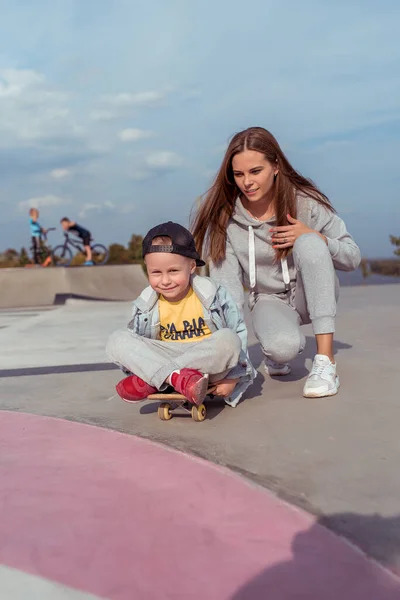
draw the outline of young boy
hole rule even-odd
[[[225,401],[232,406],[236,406],[245,390],[252,382],[256,374],[247,353],[247,330],[236,304],[226,290],[205,277],[195,275],[196,268],[205,264],[197,253],[193,237],[189,231],[179,224],[169,222],[157,226],[150,230],[144,239],[142,249],[150,284],[133,304],[133,315],[127,330],[117,331],[110,336],[106,348],[109,359],[130,375],[119,382],[116,388],[121,398],[130,402],[143,400],[153,393],[171,386],[194,404],[201,404],[207,392],[209,382],[217,385],[215,395],[225,396]]]
[[[30,227],[32,243],[32,247],[34,263],[36,265],[40,265],[40,260],[39,260],[41,245],[42,234],[44,234],[48,231],[41,227],[38,221],[39,215],[39,211],[35,208],[31,208],[29,212],[30,220]]]
[[[82,240],[83,244],[86,254],[86,260],[84,264],[86,266],[90,266],[94,264],[92,260],[92,252],[90,244],[91,238],[91,233],[86,229],[82,227],[75,222],[70,220],[65,216],[60,222],[64,231],[70,231],[76,234]]]

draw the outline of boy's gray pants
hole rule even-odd
[[[107,355],[112,362],[136,375],[157,389],[161,389],[172,372],[184,368],[193,368],[210,375],[210,381],[217,381],[222,379],[238,364],[241,348],[241,342],[239,336],[230,329],[221,329],[200,341],[194,342],[168,342],[146,338],[133,333],[128,330],[118,330],[111,335],[106,346]]]
[[[317,234],[306,234],[297,239],[293,248],[293,256],[297,272],[296,286],[293,294],[276,295],[272,294],[257,294],[254,302],[250,305],[254,331],[265,356],[280,364],[288,362],[297,356],[305,347],[305,337],[300,329],[300,325],[312,322],[314,334],[333,333],[335,328],[336,305],[338,296],[339,286],[329,249],[324,241]]]

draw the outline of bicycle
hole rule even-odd
[[[73,253],[72,248],[85,255],[85,250],[83,244],[70,238],[68,233],[64,233],[65,240],[63,244],[55,247],[52,252],[53,264],[58,267],[60,266],[69,267],[73,259]],[[109,255],[108,249],[103,244],[95,244],[91,245],[92,255],[92,260],[95,265],[103,265],[107,262]]]
[[[41,233],[40,240],[40,245],[38,253],[39,263],[40,266],[45,267],[49,266],[53,261],[53,252],[51,246],[48,242],[47,237],[47,233],[51,231],[55,231],[56,229],[55,227],[51,227]],[[33,257],[35,253],[35,249],[33,245],[30,248]],[[34,262],[30,262],[32,263],[25,266],[35,266]]]

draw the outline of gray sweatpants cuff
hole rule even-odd
[[[332,333],[335,332],[335,321],[334,317],[328,316],[323,317],[319,317],[312,320],[313,331],[315,335],[320,334]]]
[[[170,362],[169,364],[165,365],[158,370],[154,375],[149,383],[153,386],[160,390],[164,389],[166,386],[163,385],[168,377],[170,376],[172,372],[180,370],[180,367],[176,363]]]

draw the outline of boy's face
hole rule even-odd
[[[31,214],[31,218],[35,221],[37,220],[39,216],[39,211],[37,210],[33,210]]]
[[[69,228],[69,222],[64,221],[61,223],[63,230],[67,231]]]
[[[181,301],[186,295],[190,286],[190,276],[196,271],[196,264],[194,260],[177,254],[159,252],[161,253],[151,253],[146,255],[145,259],[150,285],[157,293],[162,294],[168,301]]]

